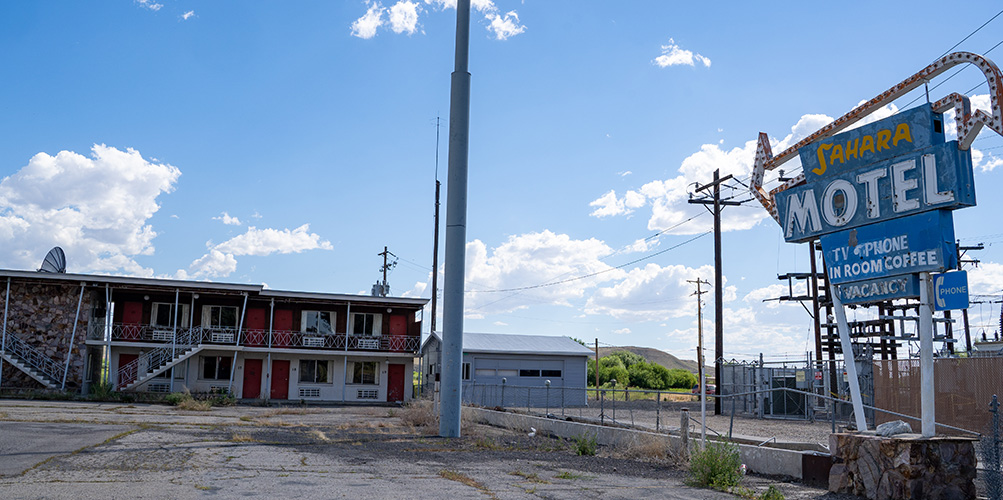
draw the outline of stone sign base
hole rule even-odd
[[[858,433],[835,433],[830,436],[830,448],[834,463],[829,474],[829,491],[859,495],[874,500],[899,499],[973,499],[977,496],[974,481],[976,475],[976,458],[973,438],[939,436],[924,438],[917,434],[900,434],[893,437],[879,437],[872,431]]]

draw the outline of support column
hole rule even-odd
[[[81,288],[78,300],[78,304],[76,309],[75,318],[72,330],[71,337],[68,347],[64,371],[61,386],[61,390],[65,390],[67,376],[70,364],[71,357],[74,341],[75,343],[75,335],[79,319],[79,314],[82,302],[82,298],[86,287],[86,283],[81,283]]]
[[[932,281],[928,272],[922,272],[920,276],[920,304],[918,310],[919,324],[921,387],[920,397],[921,401],[921,434],[925,437],[931,437],[935,435],[935,405],[934,382],[933,347],[933,305],[931,299],[931,291]]]
[[[273,336],[274,308],[275,301],[273,297],[270,301],[270,310],[268,330],[268,350],[265,375],[265,387],[263,393],[264,394],[263,399],[267,402],[270,398],[271,376],[271,363]],[[336,321],[334,327],[336,330]]]
[[[446,244],[444,288],[444,316],[442,338],[443,348],[441,382],[441,401],[439,435],[443,437],[459,437],[461,422],[461,389],[466,236],[470,78],[468,67],[470,0],[458,0],[454,71],[451,76],[449,140]]]
[[[236,361],[240,346],[240,338],[248,299],[248,295],[245,291],[243,305],[240,312],[240,317],[236,334],[235,343],[235,349],[231,364],[231,370],[228,388],[228,393],[233,393],[232,388],[235,370],[236,368]]]
[[[4,309],[2,331],[2,335],[0,335],[0,352],[5,352],[6,346],[7,320],[10,291],[11,278],[8,277],[7,281],[4,305]],[[3,357],[0,355],[0,387],[2,387]]]
[[[845,311],[834,284],[830,284],[830,294],[837,323],[844,359],[844,364],[848,377],[848,381],[857,429],[861,431],[867,430],[866,420],[862,403],[861,395],[848,324],[846,318]]]

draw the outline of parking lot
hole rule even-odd
[[[443,439],[434,435],[435,430],[408,422],[407,409],[386,407],[273,407],[241,406],[217,408],[207,412],[182,411],[170,406],[11,400],[0,400],[0,430],[4,434],[0,475],[0,498],[199,498],[204,497],[337,498],[366,496],[372,498],[666,498],[709,499],[736,498],[727,494],[685,486],[686,473],[679,464],[632,455],[630,450],[600,449],[596,457],[578,456],[569,442],[468,423],[460,439]],[[782,488],[787,498],[843,498],[819,490],[766,478],[749,477],[746,486],[763,491],[770,483]]]

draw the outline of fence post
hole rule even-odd
[[[526,403],[527,413],[531,407],[531,393],[532,387],[528,386],[526,387],[527,397]]]
[[[566,388],[564,384],[562,382],[561,393],[561,401],[562,417],[566,416],[565,415],[565,392]],[[586,400],[587,398],[587,393],[586,395]]]
[[[604,425],[604,408],[605,390],[603,390],[599,392],[600,412],[600,419],[601,425]],[[598,387],[597,390],[598,392]]]
[[[656,432],[659,432],[660,424],[660,401],[661,403],[660,391],[658,391],[656,395]]]
[[[507,382],[507,378],[503,377],[501,380],[502,383],[501,390],[500,406],[503,408],[505,407],[504,401],[505,391],[505,386]]]
[[[1001,446],[999,430],[999,402],[995,393],[989,406],[992,414],[992,440],[989,444],[987,438],[982,439],[983,456],[986,460],[986,477],[985,481],[986,485],[988,498],[993,499],[998,499],[1003,498],[1003,467],[1001,467]],[[988,446],[992,447],[988,450],[984,449]]]
[[[611,417],[614,424],[616,423],[615,412],[616,388],[616,380],[611,378],[612,390],[612,412]]]
[[[545,417],[549,418],[549,392],[551,384],[551,382],[549,379],[545,381],[546,391],[546,404]]]
[[[680,423],[680,434],[683,458],[684,460],[688,458],[689,450],[689,418],[688,409],[683,408],[681,412]]]

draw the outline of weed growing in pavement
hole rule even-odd
[[[774,485],[770,485],[765,493],[759,496],[759,500],[785,500],[785,496]]]
[[[231,438],[231,442],[253,442],[256,440],[252,436],[248,434],[238,433],[234,433]]]
[[[413,401],[404,406],[400,416],[401,420],[406,424],[415,427],[420,427],[431,428],[437,426],[438,420],[433,410],[431,401],[425,400]]]
[[[525,479],[530,482],[537,483],[546,484],[550,484],[550,482],[546,480],[541,478],[535,473],[526,473],[518,470],[508,473],[511,475],[521,477]]]
[[[457,471],[449,470],[441,470],[438,475],[445,479],[458,482],[465,485],[473,487],[487,494],[494,499],[495,495],[488,490],[485,486],[469,476],[468,476]]]
[[[670,451],[669,444],[666,439],[650,435],[642,434],[628,444],[617,446],[617,453],[627,459],[642,460],[650,460],[663,461],[676,458]]]
[[[595,436],[581,435],[573,436],[575,443],[576,454],[580,456],[592,456],[596,455],[597,447],[597,440]]]
[[[572,473],[573,472],[565,471],[556,475],[554,479],[560,479],[569,480],[586,478],[586,476]]]
[[[711,442],[706,445],[705,449],[694,452],[690,460],[690,476],[689,483],[693,486],[727,491],[739,485],[742,479],[741,468],[741,461],[737,445],[724,442]]]

